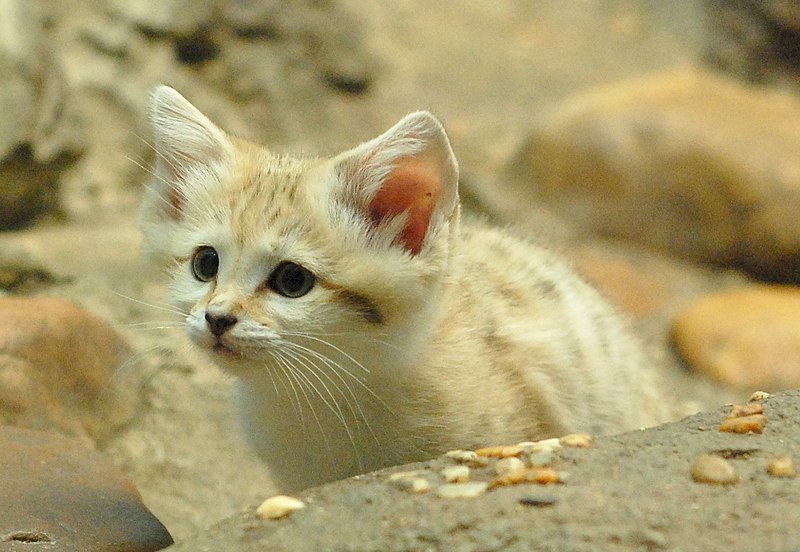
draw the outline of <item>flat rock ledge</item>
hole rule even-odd
[[[782,478],[771,466],[776,460],[800,462],[800,389],[771,395],[760,400],[767,422],[761,433],[720,432],[720,426],[732,410],[730,405],[651,429],[595,439],[587,447],[565,446],[556,451],[548,467],[561,476],[564,482],[547,484],[524,483],[496,486],[482,492],[454,493],[462,498],[445,498],[438,490],[445,482],[441,470],[457,464],[453,458],[443,457],[431,461],[388,469],[312,489],[296,495],[306,506],[278,519],[259,519],[255,506],[169,549],[174,551],[327,550],[393,551],[556,550],[562,551],[601,550],[795,550],[800,538],[800,479],[787,470]],[[714,483],[714,473],[704,483],[693,480],[693,467],[704,454],[722,458],[725,469],[732,469],[736,475]],[[487,466],[470,468],[470,481],[498,482],[498,459],[490,459]],[[414,484],[398,484],[398,472],[406,472]]]

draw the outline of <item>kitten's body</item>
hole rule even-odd
[[[187,333],[224,368],[238,376],[241,412],[246,433],[283,490],[293,490],[393,464],[427,458],[449,449],[541,438],[573,431],[604,433],[640,427],[663,421],[640,346],[601,297],[553,256],[502,232],[475,224],[459,226],[456,164],[442,128],[428,113],[412,114],[379,138],[331,159],[295,159],[273,155],[264,149],[226,136],[174,91],[161,86],[153,95],[151,116],[155,129],[159,181],[149,192],[141,212],[147,250],[174,262],[173,300],[187,312]],[[208,271],[206,253],[213,246],[219,267]],[[302,272],[281,271],[288,261]]]

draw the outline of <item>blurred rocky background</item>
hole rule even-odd
[[[136,483],[146,503],[176,537],[183,537],[270,494],[269,477],[241,440],[230,407],[230,381],[189,352],[163,302],[162,282],[139,260],[135,213],[153,155],[144,111],[149,89],[158,82],[173,85],[226,130],[281,150],[333,152],[373,137],[412,109],[432,109],[446,124],[462,166],[462,198],[470,212],[517,228],[528,237],[554,244],[634,319],[667,362],[664,374],[674,400],[688,412],[744,397],[758,388],[770,391],[800,386],[800,153],[800,7],[792,0],[672,0],[492,1],[222,0],[0,0],[0,422],[41,430],[57,430],[103,452]],[[22,433],[1,436],[19,444]],[[164,543],[160,533],[147,543]]]

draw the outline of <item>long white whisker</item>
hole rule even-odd
[[[155,309],[179,315],[183,317],[188,316],[188,313],[182,311],[170,305],[160,305],[148,302],[123,294],[112,289],[111,292],[120,297],[135,303]]]
[[[379,396],[367,385],[365,381],[343,366],[339,363],[334,363],[338,370],[346,374],[390,412],[392,412],[391,408],[387,405],[385,401]],[[350,355],[341,350],[340,348],[326,341],[306,334],[286,332],[282,335],[290,336],[294,336],[302,338],[308,338],[313,341],[329,347],[336,351],[368,373],[368,369]],[[305,349],[323,357],[327,358],[319,352],[292,341],[286,340],[296,346],[302,347]]]
[[[304,398],[319,429],[325,445],[326,449],[330,454],[332,450],[327,436],[317,413],[311,401],[297,375],[302,375],[302,371],[297,369],[287,360],[282,356],[287,352],[285,351],[276,352],[277,356],[272,356],[277,360],[286,368],[286,373],[292,376],[301,388]],[[318,392],[311,383],[306,380],[313,392]],[[301,424],[303,420],[301,416]]]
[[[289,349],[282,351],[299,365],[296,368],[305,367],[308,371],[322,386],[330,400],[324,396],[314,384],[302,370],[298,370],[309,386],[323,402],[336,416],[343,425],[347,428],[347,423],[343,413],[337,401],[329,389],[314,370],[314,366],[309,364],[307,359],[299,355],[293,351]]]
[[[330,398],[331,403],[312,382],[309,382],[315,392],[341,423],[347,435],[349,441],[355,454],[359,469],[363,469],[363,463],[351,429],[344,413],[330,388],[320,376],[321,373],[334,387],[343,398],[354,419],[358,421],[357,416],[350,401],[346,395],[333,379],[310,358],[306,357],[304,353],[313,351],[297,349],[297,345],[288,341],[284,341],[290,347],[285,349],[284,353],[289,355],[308,370],[311,376],[316,379]],[[369,426],[368,420],[364,416],[362,411],[362,416],[368,428]],[[348,391],[352,393],[348,386]]]
[[[276,360],[276,364],[285,378],[285,382],[282,378],[281,382],[292,405],[299,419],[303,422],[303,417],[302,408],[299,395],[295,387],[294,383],[290,377],[292,367],[279,356],[272,356]],[[294,402],[292,399],[293,396]]]
[[[369,374],[369,369],[349,354],[330,342],[306,333],[283,332],[283,335],[293,336],[305,338],[319,343],[331,348],[352,362],[364,372]]]

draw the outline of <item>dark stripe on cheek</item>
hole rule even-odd
[[[366,297],[347,290],[339,290],[337,293],[341,300],[356,311],[368,322],[374,324],[384,324],[384,318],[373,301]]]

